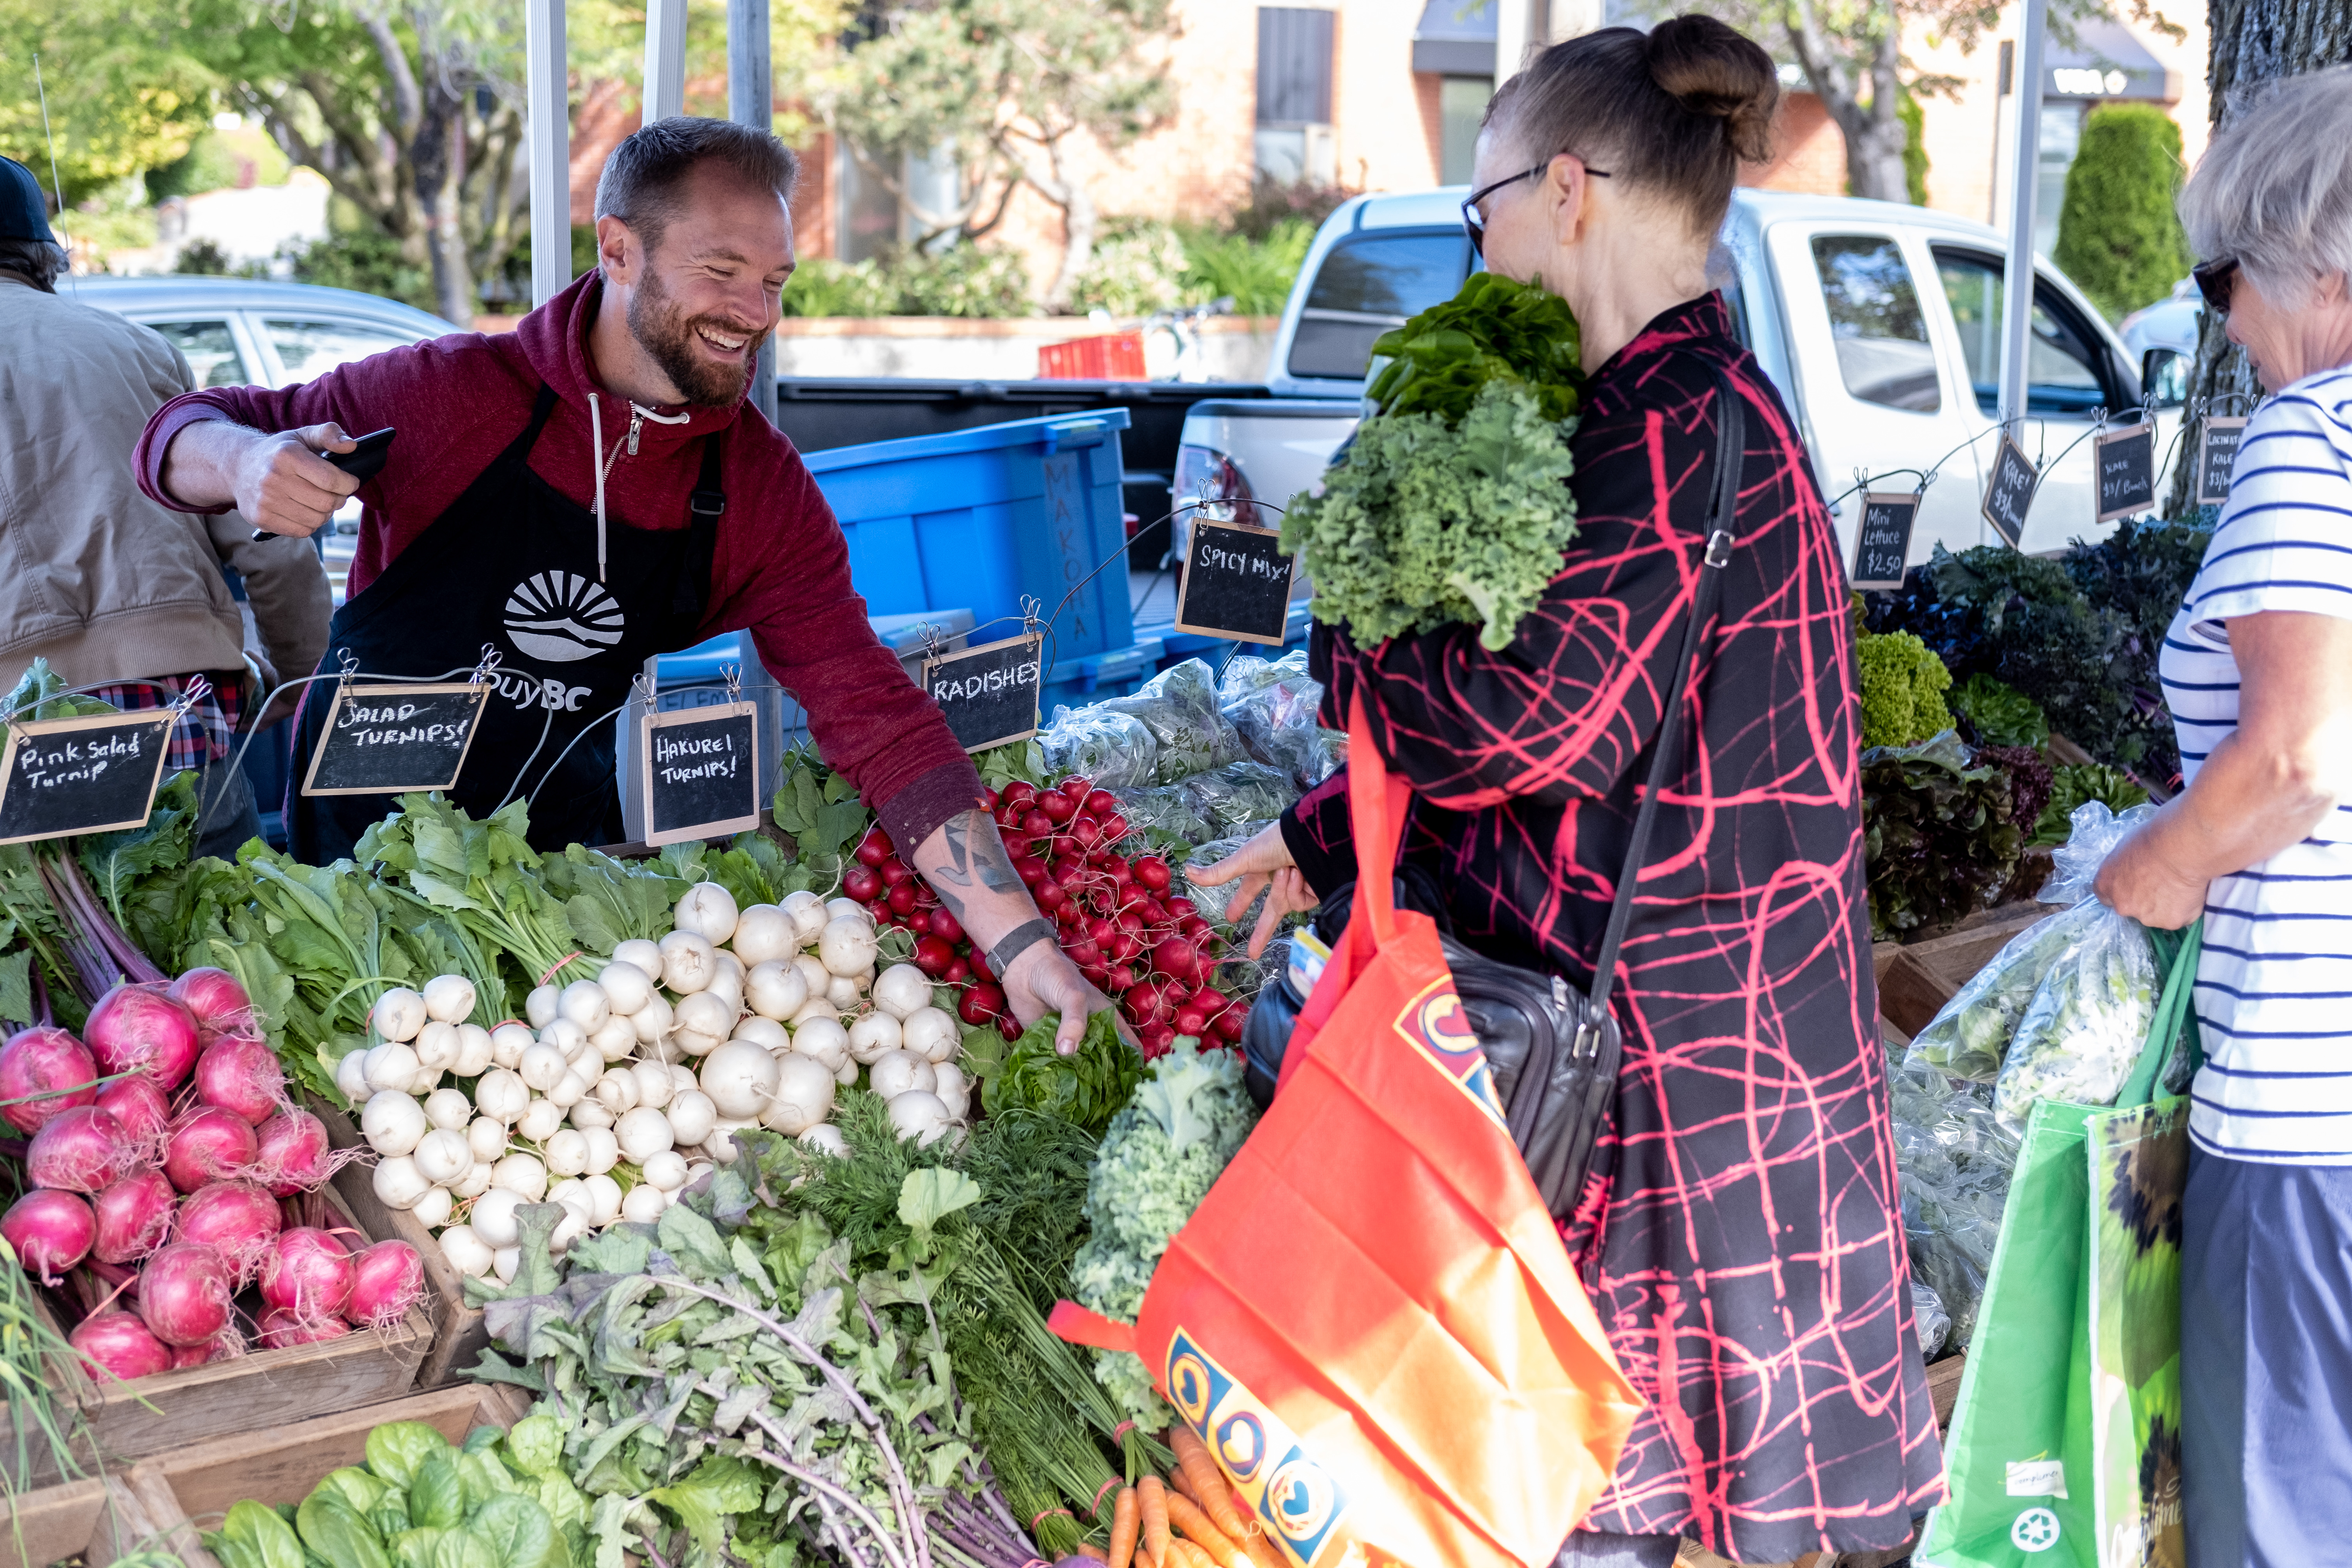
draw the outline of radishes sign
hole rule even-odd
[[[957,741],[970,752],[1032,736],[1036,731],[1041,679],[1042,637],[1025,636],[925,659],[922,685],[938,704]]]

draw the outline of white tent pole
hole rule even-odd
[[[729,119],[766,132],[773,129],[773,99],[772,80],[770,0],[728,0]],[[761,348],[750,401],[773,424],[777,416],[773,338]]]
[[[572,282],[567,60],[564,0],[526,0],[526,80],[534,306],[542,304]]]
[[[647,0],[642,110],[643,124],[683,114],[687,0]]]
[[[2011,178],[2011,205],[2004,293],[2003,345],[2000,408],[2012,434],[2021,439],[2021,420],[2026,411],[2031,316],[2034,289],[2033,253],[2040,123],[2048,0],[2025,0],[2016,56],[2014,159]]]

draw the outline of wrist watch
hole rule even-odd
[[[1045,918],[1034,918],[1013,928],[987,953],[987,962],[990,971],[1001,984],[1011,963],[1031,946],[1039,942],[1054,940],[1055,925]]]

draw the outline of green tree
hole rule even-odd
[[[864,13],[865,27],[819,82],[817,102],[830,128],[845,141],[867,174],[894,195],[915,223],[919,246],[953,233],[975,239],[997,227],[1013,194],[1024,184],[1065,215],[1066,246],[1061,266],[1042,297],[1049,309],[1066,309],[1087,267],[1100,225],[1097,207],[1076,153],[1081,142],[1114,151],[1170,121],[1174,93],[1159,65],[1144,58],[1146,42],[1175,31],[1170,0],[886,0]],[[951,165],[953,199],[941,200],[906,177],[911,160]]]
[[[45,188],[49,185],[53,149],[64,205],[73,205],[115,181],[183,158],[214,110],[216,79],[180,26],[174,0],[0,0],[0,152],[36,170]]]
[[[2077,157],[2068,172],[2053,260],[2112,321],[2163,297],[2186,272],[2192,259],[2173,203],[2183,175],[2180,130],[2160,108],[2145,104],[2109,104],[2095,109],[2086,118]]]
[[[1927,178],[1930,161],[1924,141],[1924,109],[1917,97],[1906,87],[1900,91],[1899,110],[1906,138],[1903,153],[1906,190],[1911,205],[1924,206],[1927,205]]]

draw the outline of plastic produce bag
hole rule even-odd
[[[1118,803],[1120,813],[1133,830],[1154,829],[1172,835],[1188,845],[1197,845],[1221,834],[1185,795],[1183,785],[1156,785],[1140,788],[1113,788],[1110,792]]]
[[[1992,1086],[1948,1078],[1913,1050],[1890,1079],[1891,1111],[1903,1215],[1915,1277],[1935,1290],[1950,1320],[1950,1344],[1962,1347],[1970,1342],[2020,1147],[2018,1140],[2000,1125],[1991,1109]]]
[[[1151,783],[1159,746],[1151,731],[1136,718],[1095,705],[1074,710],[1066,706],[1056,707],[1051,724],[1036,737],[1050,775],[1055,777],[1076,773],[1090,779],[1097,787],[1110,790],[1133,787]]]
[[[1915,1321],[1923,1359],[1932,1359],[1939,1353],[1952,1327],[1951,1320],[1933,1287],[1914,1279],[1911,1289]]]
[[[1261,763],[1243,760],[1187,780],[1179,787],[1186,803],[1213,826],[1219,837],[1239,832],[1243,824],[1276,819],[1298,798],[1298,792],[1286,773]]]
[[[1324,688],[1307,674],[1307,650],[1297,648],[1274,660],[1237,654],[1227,664],[1218,690],[1223,713],[1234,725],[1251,759],[1286,773],[1301,790],[1311,787],[1334,771],[1345,756],[1345,732],[1322,729],[1317,720]]]
[[[1131,696],[1111,699],[1095,706],[1100,710],[1128,715],[1140,721],[1153,736],[1158,749],[1150,779],[1133,782],[1175,783],[1242,758],[1244,751],[1239,733],[1219,711],[1214,679],[1206,662],[1192,658],[1159,673]]]

